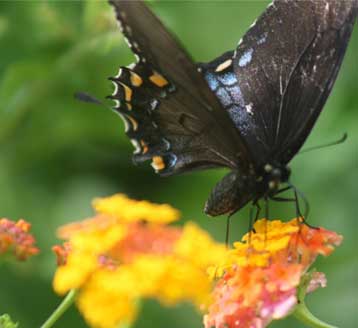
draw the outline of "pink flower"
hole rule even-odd
[[[18,260],[25,260],[31,256],[37,254],[40,250],[34,246],[35,240],[33,236],[29,232],[31,224],[22,219],[21,219],[16,222],[10,220],[6,218],[0,218],[0,254],[3,254],[9,252],[13,253]]]
[[[324,287],[326,283],[324,274],[316,272],[308,275],[307,270],[319,254],[328,255],[333,251],[334,247],[341,242],[342,237],[333,232],[321,228],[313,229],[296,220],[285,223],[278,221],[259,220],[255,225],[255,233],[243,237],[243,241],[235,243],[234,248],[222,266],[216,269],[224,274],[217,280],[213,293],[214,302],[210,305],[208,313],[204,317],[205,328],[264,328],[273,320],[284,318],[293,312],[297,305],[297,295],[298,289],[303,279],[308,277],[308,287],[306,293],[310,292],[319,287]]]

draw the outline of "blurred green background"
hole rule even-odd
[[[0,313],[7,312],[25,328],[39,327],[60,300],[51,290],[51,281],[55,268],[55,259],[50,249],[57,241],[55,235],[56,228],[65,223],[91,215],[90,201],[94,197],[123,192],[133,197],[170,203],[181,210],[185,219],[194,219],[219,240],[224,240],[225,218],[207,218],[201,210],[211,188],[225,172],[219,170],[195,173],[169,178],[159,178],[149,166],[135,167],[131,161],[132,147],[124,134],[122,123],[117,115],[107,109],[77,102],[73,97],[74,91],[85,90],[102,99],[112,92],[112,85],[106,78],[116,74],[119,66],[131,63],[133,58],[117,27],[112,10],[106,2],[0,1],[0,180],[1,216],[13,219],[24,218],[32,223],[42,253],[26,263],[2,263],[0,274]],[[349,139],[342,145],[298,156],[292,161],[293,181],[305,194],[311,205],[310,222],[336,231],[344,235],[344,242],[330,258],[320,260],[316,267],[328,275],[328,288],[320,290],[308,297],[308,303],[314,313],[325,320],[341,327],[358,328],[358,244],[357,240],[358,182],[358,31],[356,26],[338,79],[326,106],[306,145],[316,145],[339,138],[344,132],[348,132]],[[233,49],[248,27],[267,5],[266,1],[198,2],[161,2],[151,2],[151,7],[178,36],[187,49],[197,61],[209,61],[229,49]],[[174,309],[162,309],[156,302],[145,302],[143,312],[134,327],[169,327],[174,328],[201,327],[201,317],[188,305],[181,305]],[[231,233],[232,238],[238,239],[248,226],[248,209],[234,215]],[[55,327],[86,327],[76,309],[71,309]],[[271,204],[273,217],[291,219],[295,213],[292,205]],[[303,327],[296,321],[290,319],[272,324],[272,327]]]

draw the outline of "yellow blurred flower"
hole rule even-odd
[[[183,228],[170,226],[166,224],[179,218],[179,212],[168,205],[158,205],[143,201],[132,200],[123,195],[116,195],[106,198],[96,199],[93,205],[98,214],[94,217],[59,228],[59,237],[66,239],[65,247],[55,246],[54,250],[58,257],[59,266],[54,277],[54,290],[61,295],[72,289],[78,289],[77,305],[87,322],[93,327],[108,328],[131,323],[136,319],[141,298],[155,298],[165,305],[173,305],[182,301],[189,301],[200,307],[209,303],[212,282],[206,273],[208,266],[212,266],[225,256],[227,250],[223,245],[215,242],[208,234],[193,223],[186,224]]]
[[[144,200],[139,201],[128,198],[125,194],[117,194],[110,197],[100,198],[96,198],[93,202],[94,209],[99,213],[105,214],[117,217],[122,221],[129,222],[143,220],[155,223],[169,223],[178,220],[180,216],[180,212],[167,204],[154,204]]]

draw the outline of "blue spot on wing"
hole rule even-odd
[[[243,135],[245,135],[250,132],[250,125],[252,119],[245,109],[245,101],[239,84],[239,80],[235,73],[231,71],[221,72],[205,71],[204,76],[210,88],[216,95],[222,105],[228,113],[231,119]],[[241,63],[245,62],[245,66],[251,60],[253,49],[249,49],[240,59]]]
[[[226,89],[229,93],[232,98],[233,102],[234,103],[240,105],[242,108],[245,104],[241,90],[239,86],[240,85],[236,85],[231,87],[226,88]]]
[[[260,38],[257,42],[257,44],[261,45],[262,44],[266,42],[267,37],[268,33],[266,31]]]
[[[219,81],[226,86],[229,86],[234,84],[237,83],[237,79],[235,73],[231,72],[229,72],[219,75],[218,76]]]
[[[237,105],[232,105],[228,110],[230,117],[235,124],[235,126],[239,129],[241,134],[246,135],[250,132],[250,117],[242,107]]]
[[[210,72],[206,72],[205,75],[205,79],[206,79],[209,86],[211,90],[215,91],[218,88],[219,84],[219,83],[216,76],[212,73]]]
[[[250,63],[252,58],[253,50],[251,47],[250,49],[249,49],[240,57],[239,62],[239,66],[242,67],[243,67]]]
[[[232,104],[232,102],[231,98],[229,94],[224,88],[221,88],[216,91],[216,94],[220,101],[223,105],[224,107],[228,106]]]

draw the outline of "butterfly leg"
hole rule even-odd
[[[304,224],[313,229],[317,229],[317,227],[310,225],[307,221],[308,216],[310,209],[309,203],[307,199],[301,191],[291,184],[289,184],[292,188],[294,192],[294,196],[296,208],[296,216],[302,218]],[[300,209],[299,198],[299,197],[302,199],[305,205],[305,211],[303,216],[302,213]]]
[[[248,231],[251,232],[251,231],[255,233],[255,231],[253,227],[254,223],[258,220],[261,209],[260,205],[258,204],[258,200],[255,200],[252,205],[250,209],[250,217]],[[256,212],[254,217],[254,215],[254,208],[256,208]]]
[[[269,219],[269,200],[267,196],[264,197],[265,203],[265,217],[268,221]]]
[[[277,195],[293,188],[290,186],[286,186],[288,187],[285,187],[281,189],[280,189],[274,194]]]
[[[225,244],[227,248],[229,248],[229,244],[230,230],[231,216],[235,213],[230,213],[227,217],[226,227]]]
[[[296,199],[294,198],[290,198],[278,197],[272,196],[274,197],[270,197],[270,199],[278,202],[296,202]]]

